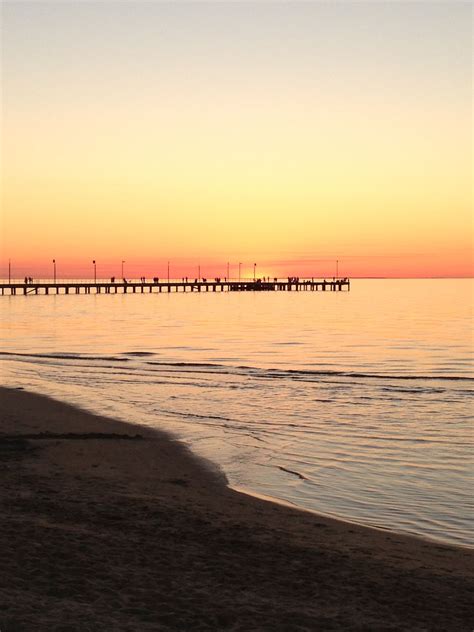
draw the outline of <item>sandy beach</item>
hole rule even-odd
[[[199,630],[473,630],[474,551],[325,518],[229,490],[224,474],[199,460],[172,437],[145,428],[99,417],[27,391],[2,388],[0,433],[1,515],[0,631]]]

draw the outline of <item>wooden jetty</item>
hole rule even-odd
[[[350,291],[350,280],[346,278],[335,278],[331,280],[310,278],[289,278],[291,279],[255,280],[244,280],[240,281],[219,279],[211,280],[204,279],[200,280],[132,280],[128,281],[102,280],[90,280],[82,281],[70,280],[56,281],[48,280],[39,282],[33,281],[24,282],[14,281],[0,283],[0,295],[5,296],[21,295],[25,296],[34,295],[100,294],[137,293],[218,292],[293,291]]]

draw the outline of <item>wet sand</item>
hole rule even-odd
[[[0,632],[35,631],[233,630],[323,630],[473,630],[474,551],[333,520],[245,495],[228,488],[223,474],[205,464],[167,434],[96,416],[36,394],[4,388],[0,390],[1,550],[0,595]]]

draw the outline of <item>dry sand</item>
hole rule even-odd
[[[206,468],[188,450],[167,435],[85,413],[67,405],[20,390],[0,389],[1,550],[0,585],[0,631],[57,631],[250,630],[470,630],[474,629],[473,600],[473,551],[332,520],[247,496],[227,488],[223,475]]]

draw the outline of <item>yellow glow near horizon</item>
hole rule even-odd
[[[8,256],[38,270],[53,256],[80,268],[80,261],[100,256],[105,262],[127,259],[151,263],[171,258],[183,263],[261,260],[270,271],[287,259],[295,270],[287,270],[296,275],[309,266],[304,262],[311,258],[346,259],[346,274],[389,276],[472,275],[471,143],[469,69],[441,67],[440,33],[451,39],[435,9],[425,52],[413,49],[398,68],[389,54],[401,53],[395,38],[387,44],[386,60],[359,53],[360,59],[350,60],[350,47],[359,42],[360,33],[352,41],[323,45],[334,55],[339,52],[327,70],[312,47],[272,64],[260,52],[241,61],[233,57],[225,63],[207,51],[206,28],[176,50],[162,45],[161,56],[150,62],[151,49],[143,58],[122,39],[104,30],[114,54],[108,56],[94,39],[97,58],[84,58],[88,35],[68,46],[64,33],[47,44],[38,36],[49,30],[56,19],[67,32],[76,16],[74,7],[45,9],[37,15],[37,34],[20,9],[9,3],[12,41],[6,45],[6,87],[3,107],[2,269]],[[251,32],[244,9],[233,8],[256,44],[277,50],[266,30]],[[80,8],[80,18],[99,35],[98,4]],[[36,40],[27,40],[29,28],[46,49],[42,64],[31,59]],[[170,18],[165,5],[141,10],[159,21]],[[201,6],[202,13],[221,20],[224,32],[231,23],[220,17],[219,9]],[[116,27],[122,29],[122,9],[107,5]],[[420,65],[428,54],[440,54],[437,63],[424,70]],[[453,18],[463,37],[462,10],[458,6]],[[347,18],[338,14],[329,18],[333,29]],[[56,60],[52,53],[64,50],[66,61]],[[312,8],[313,27],[317,24],[318,7]],[[184,11],[177,22],[193,19]]]

